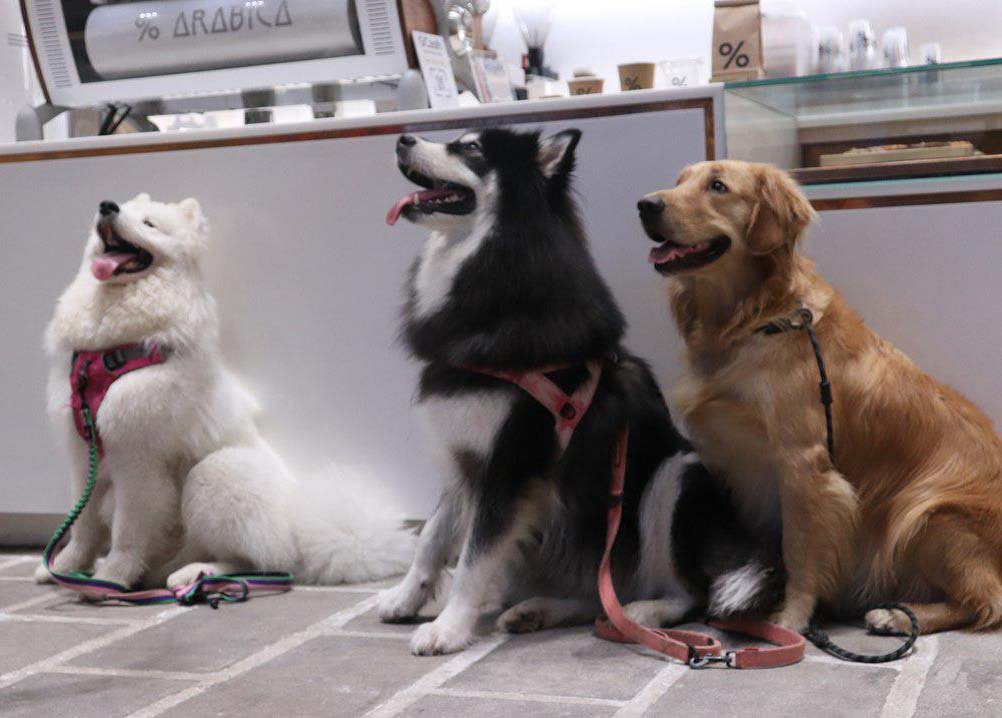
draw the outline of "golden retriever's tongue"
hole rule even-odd
[[[652,249],[649,254],[649,263],[654,264],[661,264],[679,258],[692,251],[670,242],[665,243]]]
[[[134,253],[104,253],[92,260],[91,269],[93,276],[100,281],[104,281],[113,276],[117,269],[136,257]]]
[[[402,212],[406,206],[445,197],[454,193],[450,190],[438,189],[431,189],[410,193],[400,198],[390,209],[387,214],[386,219],[387,224],[394,225],[399,218]]]

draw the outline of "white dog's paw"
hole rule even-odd
[[[645,626],[658,628],[664,626],[674,625],[681,622],[692,606],[691,602],[681,599],[664,599],[662,600],[648,600],[636,601],[626,605],[623,610],[627,617],[637,623]]]
[[[406,578],[395,586],[380,592],[378,599],[378,615],[381,621],[389,623],[404,621],[415,618],[430,596],[431,590],[421,587],[420,583]]]
[[[873,609],[866,613],[864,619],[867,627],[870,632],[883,635],[908,635],[912,626],[909,619],[903,612],[886,609]]]
[[[33,577],[36,584],[51,584],[55,582],[47,567],[43,561],[36,569]]]
[[[206,576],[216,575],[220,573],[216,564],[211,563],[195,562],[186,565],[169,575],[166,580],[166,586],[171,589],[177,588],[195,582],[200,578]]]
[[[497,620],[497,628],[508,633],[526,633],[538,631],[547,627],[550,616],[549,604],[546,598],[537,597],[523,601],[505,611]]]
[[[471,626],[461,625],[451,621],[445,620],[441,617],[430,623],[423,624],[416,629],[411,640],[411,652],[415,655],[438,655],[461,651],[474,642],[475,636]]]

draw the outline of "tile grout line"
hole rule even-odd
[[[331,629],[324,632],[326,636],[338,637],[384,639],[390,639],[398,641],[409,641],[411,637],[408,633],[396,633],[385,631],[362,631],[343,629]]]
[[[0,612],[5,613],[12,613],[15,611],[30,607],[53,600],[58,595],[54,593],[46,593],[14,604],[5,605],[0,608]]]
[[[196,685],[165,697],[131,714],[126,718],[154,718],[173,707],[199,695],[216,686],[222,684],[301,646],[314,638],[326,635],[333,629],[337,629],[367,612],[376,605],[378,596],[372,595],[347,608],[342,610],[302,630],[282,638],[274,642],[228,667],[208,676],[203,676],[201,682]]]
[[[906,659],[887,696],[879,718],[912,718],[916,710],[920,696],[924,688],[931,667],[938,653],[939,645],[938,636],[932,635],[923,638],[918,652]]]
[[[0,576],[0,582],[6,582],[29,583],[35,583],[33,577],[25,576]]]
[[[355,586],[346,586],[342,585],[338,586],[302,585],[296,585],[293,590],[299,592],[316,592],[362,594],[377,594],[385,589],[374,587],[370,588]]]
[[[828,665],[835,665],[850,668],[856,668],[866,670],[878,667],[885,670],[892,670],[896,672],[901,672],[904,666],[899,662],[894,662],[879,664],[870,664],[843,660],[827,654],[816,655],[808,654],[803,657],[805,663],[814,663]]]
[[[491,691],[484,691],[460,689],[432,688],[427,691],[425,695],[496,700],[522,701],[538,703],[552,703],[566,705],[585,705],[606,706],[620,708],[624,706],[625,702],[620,700],[563,695],[556,695]]]
[[[206,674],[170,671],[163,671],[152,669],[128,669],[78,666],[58,665],[43,672],[47,674],[56,674],[117,677],[153,678],[173,680],[196,681],[204,681]]]
[[[158,625],[181,615],[192,609],[180,607],[171,607],[144,621],[124,626],[117,630],[84,642],[55,655],[51,656],[19,669],[0,675],[0,689],[5,688],[29,676],[46,671],[52,667],[60,665],[79,656],[99,649],[151,627]]]
[[[18,614],[0,611],[0,616],[4,616],[2,620],[29,623],[51,623],[129,627],[144,626],[143,622],[125,619],[108,619],[96,617],[75,616],[62,616],[35,614]]]
[[[641,716],[662,697],[663,697],[674,684],[691,669],[687,665],[672,662],[664,666],[632,699],[627,702],[614,714],[613,718],[637,718]]]
[[[21,555],[19,556],[15,556],[3,561],[0,561],[0,571],[31,561],[38,561],[40,557],[36,556]]]
[[[495,634],[468,648],[446,662],[429,671],[409,686],[397,692],[386,701],[365,714],[366,718],[389,718],[398,714],[434,690],[439,688],[446,682],[479,661],[508,640],[510,634]]]

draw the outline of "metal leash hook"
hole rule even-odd
[[[694,648],[688,662],[689,667],[695,669],[702,669],[707,667],[712,664],[721,663],[730,668],[734,668],[734,651],[728,651],[724,654],[719,656],[709,654],[701,656],[696,653]]]

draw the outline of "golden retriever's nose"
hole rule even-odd
[[[661,213],[665,207],[664,201],[659,197],[651,197],[647,196],[638,201],[637,207],[642,218],[651,217]]]

